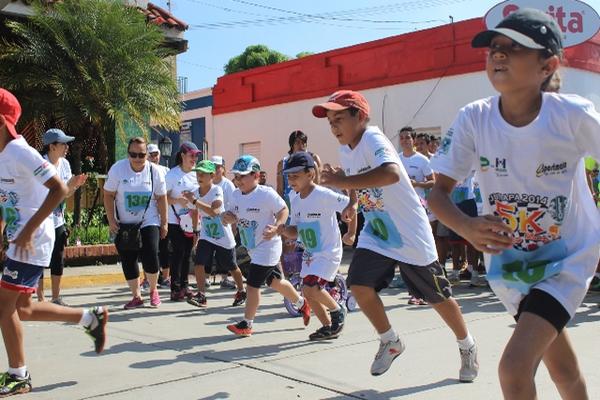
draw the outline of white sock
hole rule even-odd
[[[27,376],[27,367],[25,366],[21,366],[23,367],[15,368],[8,368],[8,373],[19,377],[24,378]]]
[[[251,329],[253,322],[253,320],[245,319],[246,322],[249,328],[250,327]]]
[[[336,308],[335,308],[331,310],[328,310],[331,312],[329,313],[334,312],[339,312],[341,309],[341,307],[339,303],[336,303]]]
[[[457,339],[457,343],[458,343],[460,349],[467,350],[471,348],[475,344],[474,339],[469,332],[466,337],[463,339]]]
[[[295,305],[298,309],[302,307],[304,305],[305,299],[303,297],[299,297],[299,299],[295,304]]]
[[[392,328],[389,329],[389,330],[379,335],[382,342],[384,343],[395,342],[399,340],[399,337],[396,331]]]
[[[90,310],[86,309],[83,312],[81,319],[78,324],[84,327],[86,327],[95,328],[91,326],[94,321],[93,315]]]

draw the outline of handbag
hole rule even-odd
[[[174,206],[171,203],[171,207],[177,220],[178,224],[179,225],[184,236],[189,239],[189,238],[193,238],[195,234],[194,233],[193,231],[189,232],[189,227],[184,223],[182,223],[182,220],[178,214]],[[188,230],[185,229],[188,228]]]
[[[139,251],[142,245],[141,232],[141,226],[150,203],[152,194],[147,201],[140,223],[129,223],[127,224],[119,222],[119,229],[117,234],[115,237],[115,246],[119,252],[126,252]],[[153,194],[153,169],[150,165],[151,185],[151,191]],[[116,215],[117,213],[117,219],[119,218],[118,209],[115,204]]]

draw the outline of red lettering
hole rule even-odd
[[[567,15],[563,6],[556,7],[551,4],[548,8],[547,13],[555,19],[562,32],[577,33],[582,33],[584,28],[583,23],[583,15],[579,12],[571,12]],[[503,8],[502,13],[503,18],[507,17],[510,14],[518,10],[519,6],[515,4],[508,4]]]
[[[571,12],[570,15],[571,19],[568,24],[568,31],[572,33],[579,32],[579,33],[583,32],[583,17],[581,13],[575,12]]]
[[[510,5],[505,6],[503,10],[503,18],[507,17],[510,13],[517,11],[519,8],[518,6],[513,4],[508,4]]]

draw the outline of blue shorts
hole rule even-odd
[[[39,280],[43,274],[43,267],[20,262],[8,258],[4,265],[2,277],[0,283],[0,287],[6,289],[26,294],[31,294],[36,292]]]

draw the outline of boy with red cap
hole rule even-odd
[[[404,351],[405,345],[391,326],[378,292],[389,285],[393,278],[398,264],[403,279],[412,294],[427,301],[445,321],[457,338],[461,359],[459,381],[472,382],[478,374],[477,348],[474,340],[468,331],[457,302],[452,297],[451,287],[443,272],[443,268],[439,263],[433,236],[427,216],[395,149],[389,140],[377,127],[368,126],[370,109],[368,102],[360,93],[343,89],[333,94],[327,102],[313,107],[312,112],[315,117],[328,119],[332,132],[341,144],[340,153],[342,168],[325,168],[321,176],[321,184],[349,190],[354,189],[358,192],[359,211],[363,213],[365,224],[360,234],[357,247],[350,265],[347,282],[361,309],[371,322],[379,334],[381,343],[371,368],[371,375],[381,375],[387,371],[396,357]]]
[[[67,189],[58,176],[55,167],[47,161],[16,132],[15,126],[21,114],[21,108],[16,98],[7,90],[0,88],[0,184],[0,230],[5,232],[10,242],[0,282],[0,325],[8,358],[9,370],[0,376],[0,397],[29,392],[31,388],[31,378],[25,363],[22,321],[57,321],[79,323],[94,341],[96,353],[100,353],[104,349],[106,324],[109,312],[103,307],[97,307],[87,310],[71,308],[45,302],[39,303],[31,302],[31,294],[35,292],[44,267],[49,265],[54,243],[54,226],[50,215],[66,195]]]

